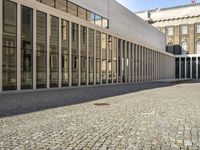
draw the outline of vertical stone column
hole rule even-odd
[[[36,78],[37,67],[36,69],[37,65],[37,64],[36,60],[37,62],[36,56],[37,58],[36,53],[37,55],[36,43],[36,39],[37,27],[36,23],[37,17],[36,19],[37,13],[36,15],[36,11],[34,8],[33,13],[33,89],[36,89],[36,84],[37,76]]]
[[[86,51],[86,60],[87,58],[86,63],[86,85],[90,84],[89,83],[89,29],[88,27],[86,33],[87,31],[86,35],[87,33],[86,39],[87,37],[86,43],[87,45],[86,48],[87,46]]]
[[[135,48],[135,82],[138,82],[138,69],[137,71],[138,65],[138,60],[137,56],[138,50],[138,45],[136,45]]]
[[[94,71],[93,74],[94,72],[94,85],[96,85],[96,31],[94,29],[94,69],[93,67]]]
[[[0,92],[2,92],[3,88],[3,78],[2,80],[3,72],[2,66],[3,64],[3,13],[2,15],[3,9],[3,2],[2,1],[4,0],[0,0]]]
[[[72,85],[72,22],[69,22],[69,87],[73,86]]]
[[[138,75],[138,82],[141,82],[141,51],[142,47],[140,46],[139,45],[139,50],[138,51],[139,55],[138,62],[139,69],[137,70],[139,70]]]
[[[128,65],[128,81],[130,84],[131,80],[131,43],[129,41],[128,49],[129,47],[128,53],[129,51],[128,60],[129,60],[128,63],[129,67]]]
[[[121,60],[120,65],[121,65],[120,70],[121,74],[120,79],[121,77],[120,82],[123,83],[123,72],[122,68],[124,67],[123,64],[123,57],[122,59],[123,51],[123,40],[120,40],[121,44],[120,45],[120,54],[121,52],[120,58],[120,62]]]
[[[144,63],[144,59],[143,55],[144,47],[141,47],[141,56],[142,54],[141,59],[141,82],[145,81],[144,80],[144,65],[143,67]]]
[[[127,41],[125,41],[124,50],[125,51],[124,54],[124,78],[126,84],[127,82]]]
[[[17,7],[17,90],[21,90],[21,6],[18,2]]]
[[[81,84],[81,27],[79,23],[78,28],[78,32],[79,30],[78,35],[78,40],[79,38],[78,43],[79,43],[78,46],[78,86],[82,85]]]
[[[108,41],[109,43],[108,39],[109,41],[108,34],[106,34],[106,84],[108,84],[108,71],[109,67],[108,62],[108,48],[109,50],[108,46],[109,47]]]
[[[132,44],[132,82],[135,82],[134,77],[135,79],[135,74],[134,76],[135,70],[134,72],[135,66],[133,65],[135,65],[134,61],[135,63],[134,54],[135,48],[135,44]]]
[[[199,64],[198,57],[196,57],[196,79],[198,79],[198,71],[199,73],[198,64]]]
[[[62,45],[61,41],[62,37],[61,38],[62,34],[62,30],[61,28],[62,26],[62,22],[60,21],[62,21],[60,17],[59,19],[59,87],[63,86],[62,85],[62,48],[61,43]]]

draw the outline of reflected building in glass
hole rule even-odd
[[[114,84],[148,82],[156,80],[175,78],[175,66],[178,62],[173,55],[165,52],[165,38],[162,33],[137,17],[136,15],[113,0],[96,1],[78,0],[34,0],[30,1],[24,0],[1,0],[0,5],[0,92],[4,91],[49,88],[60,88],[76,86],[86,86],[108,84]],[[183,60],[182,65],[191,65]],[[189,75],[189,67],[185,72]]]

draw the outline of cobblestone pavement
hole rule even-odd
[[[48,109],[30,113],[0,118],[0,149],[13,149],[17,150],[30,149],[40,150],[42,149],[59,150],[63,149],[86,150],[104,150],[108,149],[113,150],[183,150],[200,150],[200,83],[185,83],[166,87],[143,90],[136,92],[132,92],[121,95],[118,95],[84,103]],[[95,94],[88,90],[88,94]],[[126,89],[130,86],[132,85],[126,85]],[[113,90],[116,90],[113,85]]]

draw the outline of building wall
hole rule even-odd
[[[40,3],[36,1],[18,0],[13,0],[9,1],[5,0],[7,2],[12,2],[16,7],[16,12],[8,9],[3,9],[3,5],[0,5],[0,13],[4,10],[7,13],[13,12],[12,16],[16,15],[16,19],[15,26],[9,24],[11,20],[8,19],[8,25],[3,26],[2,22],[4,23],[0,14],[0,31],[2,30],[0,38],[0,64],[2,64],[0,68],[0,91],[10,90],[12,84],[12,90],[33,89],[41,88],[40,79],[40,75],[45,78],[42,88],[65,87],[88,85],[120,83],[141,82],[147,82],[155,80],[175,78],[175,57],[158,48],[151,48],[156,46],[155,42],[149,42],[149,46],[139,38],[134,39],[127,34],[122,35],[122,32],[117,32],[118,27],[112,27],[112,19],[110,19],[111,29],[102,28],[85,20]],[[149,27],[150,32],[145,35],[151,39],[151,35],[160,38],[161,42],[165,41],[161,33],[140,19],[135,19],[138,24],[133,25],[134,32],[137,38],[138,32],[144,33],[145,27]],[[44,33],[39,29],[43,26],[37,26],[43,21],[45,22]],[[5,30],[5,27],[17,27],[12,32]],[[42,12],[45,16],[41,21],[37,14]],[[16,39],[16,45],[13,45],[13,41],[9,38]],[[144,29],[144,32],[139,30],[136,34],[135,29]],[[67,83],[64,82],[65,77],[69,77]],[[122,30],[127,27],[120,24]],[[92,81],[90,82],[91,76],[90,72],[92,69]],[[99,14],[106,17],[99,10]],[[63,21],[68,23],[67,28]],[[129,22],[128,27],[131,25],[128,20],[124,25]],[[93,32],[89,35],[91,28]],[[120,8],[118,4],[115,8]],[[124,13],[128,10],[123,9]],[[44,60],[39,59],[43,56]],[[123,32],[127,32],[130,30],[125,30]],[[41,33],[44,37],[41,39]],[[128,16],[131,17],[130,11]],[[140,24],[142,26],[137,28]]]

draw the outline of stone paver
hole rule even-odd
[[[121,95],[116,94],[111,97],[104,98],[84,103],[48,109],[29,113],[0,118],[0,149],[15,149],[13,150],[34,149],[38,150],[41,149],[60,150],[64,149],[69,150],[108,150],[192,150],[200,150],[200,83],[187,83],[170,86],[125,93]],[[107,92],[102,90],[108,88],[107,85],[100,90],[96,90],[97,93],[91,92],[89,88],[87,94],[93,95],[100,94],[97,92]],[[113,91],[121,90],[118,85],[116,86],[111,86]],[[120,87],[129,89],[134,87],[130,84]],[[79,94],[81,90],[85,90],[86,88],[77,90],[77,98],[81,96]],[[94,105],[94,103],[107,103],[111,105]],[[6,94],[1,97],[5,98]],[[9,95],[9,99],[13,96]]]

